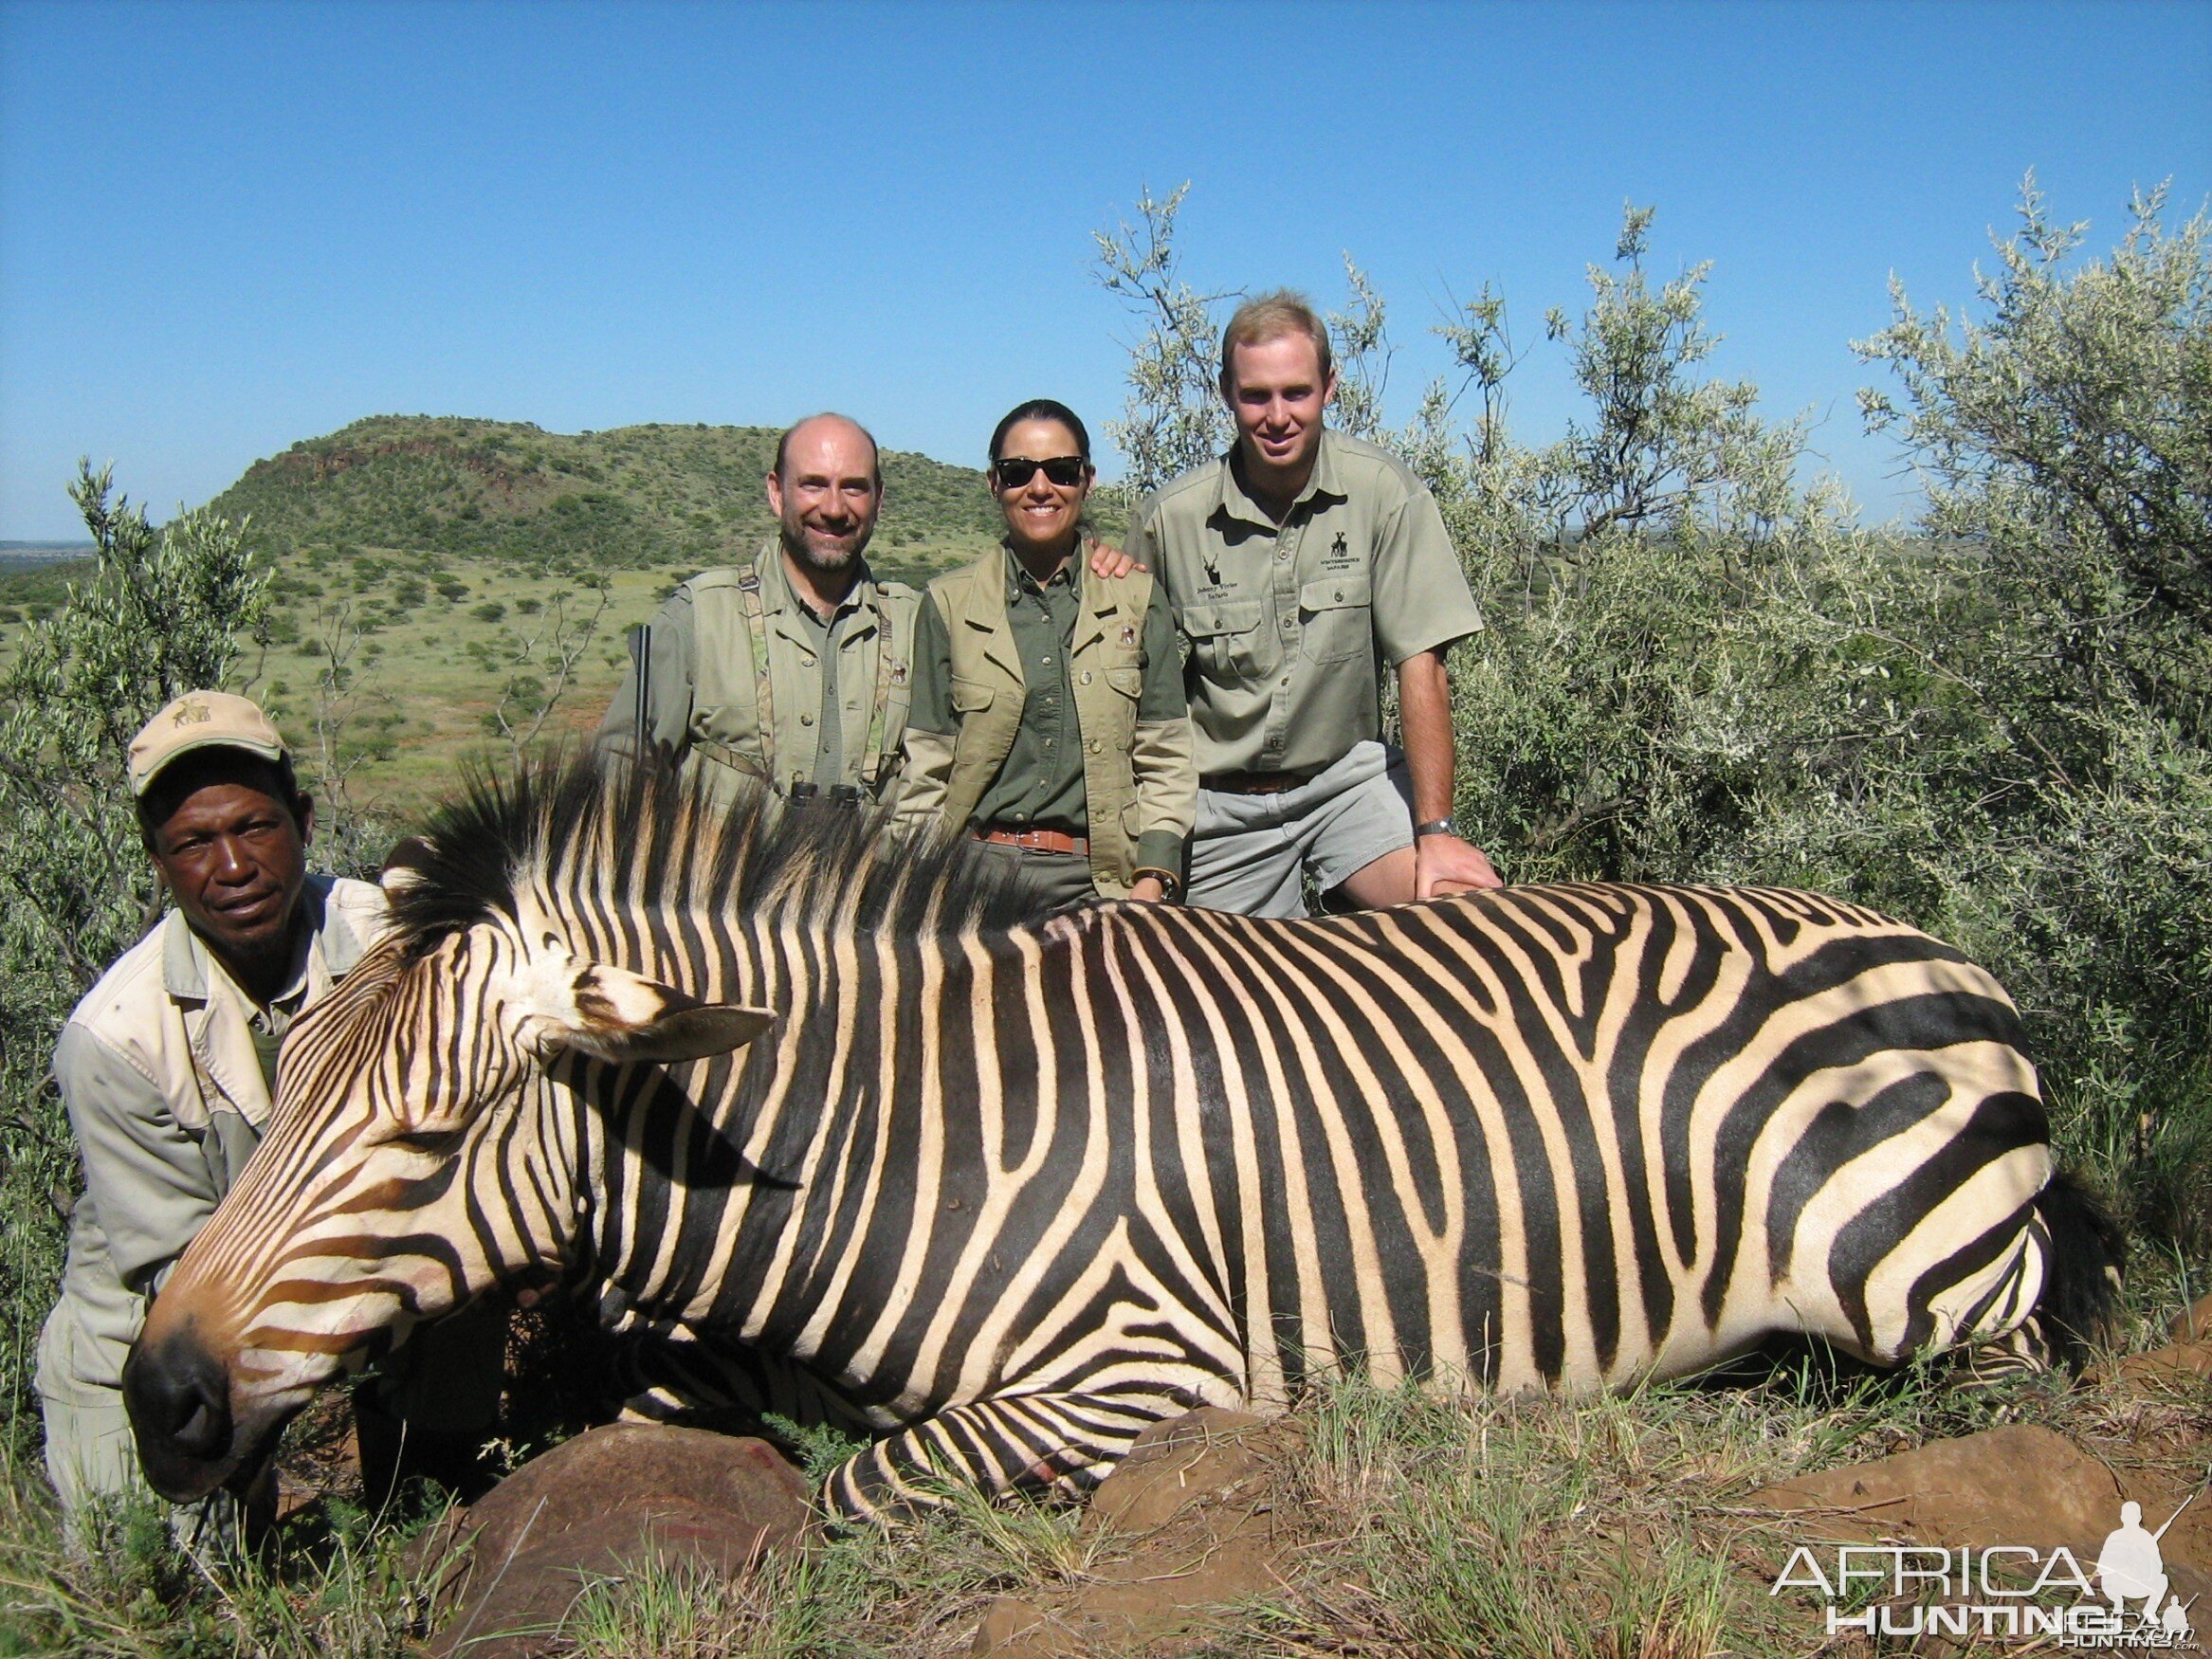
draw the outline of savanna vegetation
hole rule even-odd
[[[1390,421],[1388,308],[1355,267],[1336,330],[1340,424],[1399,448],[1436,492],[1490,625],[1454,656],[1459,815],[1510,880],[1603,878],[1800,884],[1871,902],[1947,937],[1995,969],[2022,1007],[2061,1146],[2130,1232],[2132,1340],[2143,1343],[2212,1276],[2212,223],[2138,200],[2117,243],[2100,255],[2030,187],[1990,266],[1948,307],[1893,293],[1890,324],[1861,342],[1864,415],[1920,473],[1927,510],[1912,526],[1865,526],[1837,484],[1807,474],[1805,423],[1762,413],[1753,386],[1711,377],[1702,266],[1658,275],[1653,214],[1632,208],[1581,307],[1521,329],[1489,288],[1440,325],[1457,369]],[[670,579],[758,538],[759,435],[656,427],[578,440],[491,424],[372,421],[263,464],[210,509],[155,531],[91,475],[77,489],[100,553],[66,602],[10,629],[0,753],[0,1198],[10,1219],[0,1252],[1,1652],[396,1654],[423,1616],[395,1522],[328,1504],[270,1559],[205,1574],[139,1519],[89,1562],[64,1555],[39,1474],[28,1351],[53,1286],[75,1172],[45,1058],[67,1005],[145,921],[151,898],[120,792],[121,745],[141,715],[183,684],[261,676],[326,797],[357,800],[361,764],[395,764],[432,734],[513,751],[545,735],[592,673],[612,674],[601,601],[626,620]],[[2050,1378],[1960,1394],[1932,1370],[1866,1380],[1812,1361],[1615,1400],[1435,1401],[1344,1383],[1312,1402],[1285,1475],[1296,1563],[1274,1592],[1212,1628],[1201,1648],[1226,1653],[1799,1653],[1816,1645],[1764,1593],[1776,1543],[1730,1504],[1764,1483],[2002,1420],[2044,1422],[2112,1453],[2212,1426],[2203,1391],[2158,1408]],[[966,1507],[892,1538],[847,1538],[730,1589],[652,1573],[592,1591],[566,1633],[578,1652],[937,1653],[965,1650],[987,1602],[1081,1580],[1099,1547],[1069,1513]],[[1219,449],[1228,433],[1212,378],[1223,299],[1191,287],[1176,257],[1179,191],[1099,239],[1098,275],[1138,321],[1120,441],[1137,491]],[[1513,372],[1531,351],[1563,353],[1585,402],[1563,436],[1533,445],[1512,424]],[[365,806],[321,844],[329,861],[362,859],[384,828]],[[933,549],[988,530],[979,488],[929,525]],[[378,643],[399,675],[389,710],[354,702]],[[474,703],[413,665],[477,652]]]

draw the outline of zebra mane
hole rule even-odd
[[[1037,915],[1001,870],[964,837],[894,834],[884,809],[788,805],[764,789],[742,790],[734,803],[714,795],[697,767],[686,777],[663,766],[632,766],[587,749],[525,762],[508,774],[470,771],[462,796],[432,811],[417,833],[397,845],[387,863],[394,929],[412,956],[448,935],[501,913],[513,917],[527,891],[644,911],[690,910],[815,931],[933,938],[1009,926]]]

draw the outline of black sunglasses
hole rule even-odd
[[[1088,469],[1088,463],[1080,456],[1063,456],[1041,460],[1018,457],[1002,458],[993,463],[993,471],[1000,489],[1018,489],[1028,485],[1041,467],[1051,484],[1066,487],[1082,483]]]

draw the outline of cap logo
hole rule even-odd
[[[180,729],[188,725],[210,722],[213,713],[206,704],[194,702],[188,702],[179,706],[173,718],[173,725]]]

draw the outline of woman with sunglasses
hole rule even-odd
[[[991,440],[989,480],[1007,524],[1001,544],[977,562],[931,583],[918,619],[905,769],[897,819],[909,830],[963,829],[1015,865],[1041,905],[1053,908],[1095,896],[1157,901],[1179,893],[1185,843],[1194,820],[1197,774],[1171,611],[1152,576],[1140,569],[1102,577],[1087,557],[1084,509],[1094,476],[1086,427],[1064,404],[1042,398],[1020,405],[1000,421]]]

